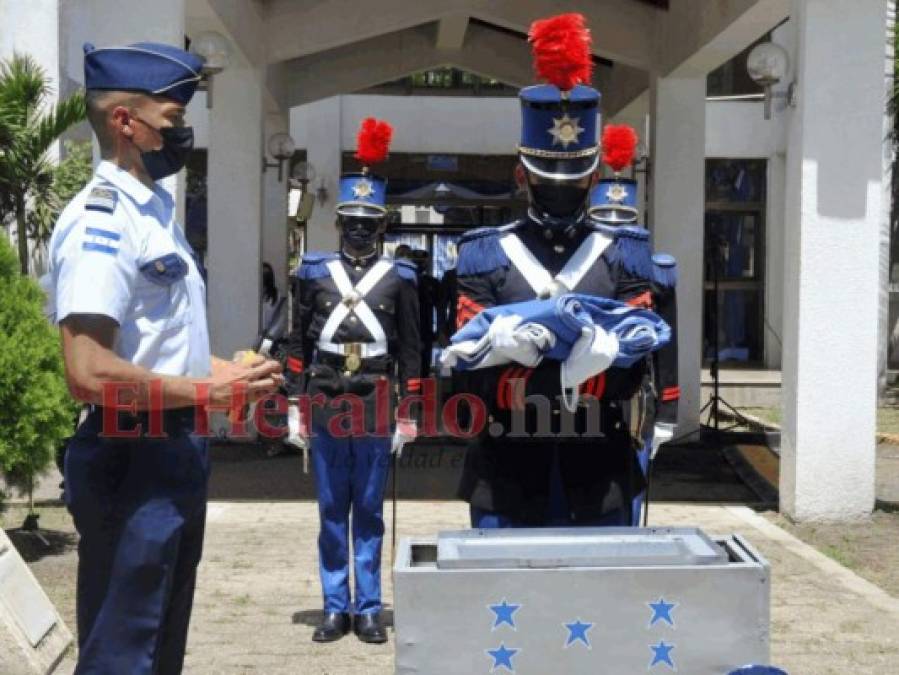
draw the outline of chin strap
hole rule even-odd
[[[366,263],[377,255],[377,249],[373,246],[370,253],[357,256],[350,253],[345,247],[340,250],[342,254],[352,265],[364,264]]]
[[[586,210],[582,209],[572,216],[564,217],[560,217],[538,212],[533,206],[528,209],[528,217],[539,225],[551,228],[562,232],[566,237],[573,238],[577,233],[586,223]]]

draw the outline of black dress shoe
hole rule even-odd
[[[321,623],[316,628],[313,634],[312,640],[318,642],[330,642],[338,640],[348,633],[350,629],[350,617],[349,613],[325,612]]]
[[[365,614],[357,614],[354,618],[354,632],[362,642],[378,644],[386,642],[387,638],[386,630],[382,625],[380,621],[380,614],[378,612]]]

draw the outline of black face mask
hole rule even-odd
[[[175,174],[183,168],[193,147],[194,141],[194,135],[192,127],[165,127],[157,129],[163,140],[163,146],[160,150],[141,152],[141,158],[145,169],[152,180],[157,181],[165,177]]]
[[[573,181],[560,181],[558,182],[534,182],[529,184],[532,205],[539,216],[548,220],[559,219],[570,219],[579,215],[584,209],[590,188],[589,184],[585,186],[579,185]]]
[[[340,223],[343,241],[349,246],[356,251],[362,252],[370,250],[374,248],[377,242],[380,224],[380,218],[347,216],[349,217],[341,217]]]

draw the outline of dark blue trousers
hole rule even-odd
[[[322,428],[317,428],[312,439],[312,452],[320,516],[320,532],[318,541],[320,572],[325,612],[375,613],[381,610],[381,558],[384,529],[382,513],[384,494],[390,463],[390,438],[370,436],[335,438]],[[352,537],[355,589],[355,602],[351,601],[349,581],[350,529]]]
[[[588,527],[617,526],[627,525],[626,514],[619,511],[612,512],[592,522],[574,522],[570,516],[559,467],[558,456],[552,463],[551,473],[549,477],[549,503],[545,520],[537,525],[543,527],[571,527],[575,526]],[[528,527],[510,516],[472,506],[470,510],[472,528],[485,529]]]
[[[77,618],[79,653],[76,675],[146,674],[163,675],[181,673],[198,566],[202,550],[209,465],[205,439],[189,434],[187,414],[167,414],[165,424],[168,439],[104,439],[100,433],[101,413],[92,413],[70,442],[65,464],[66,502],[80,536],[77,588]]]

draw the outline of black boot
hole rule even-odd
[[[316,628],[313,635],[312,640],[316,642],[330,642],[338,640],[348,633],[350,629],[350,615],[347,613],[329,612],[325,612],[322,621]]]
[[[357,614],[354,618],[354,632],[362,642],[378,644],[383,643],[387,641],[386,629],[382,626],[379,612],[364,614]]]

